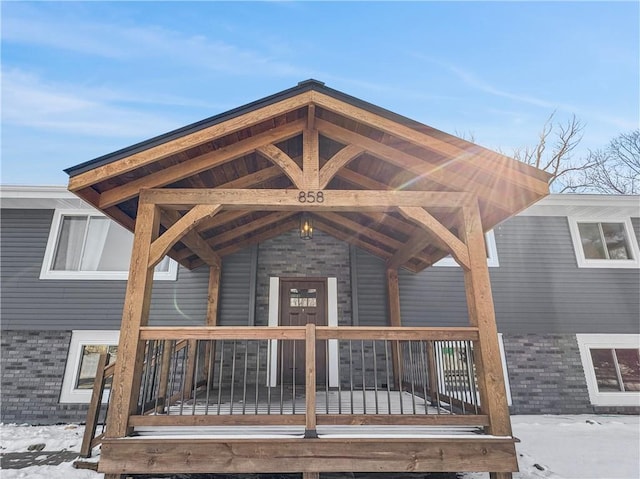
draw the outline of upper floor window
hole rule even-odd
[[[495,236],[493,230],[491,230],[485,233],[485,243],[487,255],[487,265],[490,267],[498,267],[499,265]],[[451,255],[449,255],[444,258],[436,262],[433,266],[458,266],[457,262],[453,259]]]
[[[40,277],[42,279],[127,279],[133,241],[133,235],[121,226],[100,214],[85,211],[55,211]],[[177,264],[166,256],[155,268],[154,279],[176,279]]]
[[[576,254],[577,262],[579,267],[592,267],[621,268],[638,267],[640,254],[638,250],[638,245],[630,219],[601,221],[585,219],[569,218],[570,228]]]

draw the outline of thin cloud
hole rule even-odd
[[[2,72],[2,122],[6,125],[16,125],[45,130],[67,132],[79,135],[131,138],[138,138],[160,133],[179,126],[180,121],[162,117],[155,113],[143,111],[139,108],[133,108],[110,103],[101,99],[99,95],[88,90],[79,92],[71,86],[64,86],[49,84],[32,75],[16,70]]]
[[[11,42],[71,51],[118,61],[170,61],[174,65],[184,65],[206,70],[235,75],[248,75],[260,71],[261,75],[298,77],[305,71],[287,62],[276,59],[264,52],[243,48],[226,42],[213,40],[203,35],[187,35],[181,32],[153,25],[139,26],[127,26],[110,23],[98,23],[89,21],[85,18],[57,17],[55,24],[47,15],[29,8],[20,8],[3,12],[2,38],[4,42]]]

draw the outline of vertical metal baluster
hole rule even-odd
[[[338,362],[339,362],[338,369],[338,414],[342,414],[342,398],[341,394],[342,390],[341,383],[341,353],[340,340],[338,340],[338,357],[339,355]]]
[[[272,340],[269,339],[267,342],[267,399],[267,414],[270,415],[271,411],[271,372],[272,360],[271,356]]]
[[[422,382],[423,386],[424,402],[425,414],[428,414],[427,386],[428,378],[428,369],[426,354],[427,349],[426,345],[426,341],[420,341],[419,345],[421,361],[423,367],[421,373],[423,376]]]
[[[441,404],[440,397],[440,391],[441,387],[440,380],[440,371],[443,367],[440,355],[440,341],[433,341],[434,351],[434,356],[436,375],[435,381],[436,387],[436,395],[437,413],[441,415],[441,411],[440,404]]]
[[[389,353],[388,351],[389,347],[388,340],[384,339],[385,357],[386,380],[387,392],[388,414],[392,414],[391,399],[390,375],[389,366]]]
[[[353,363],[352,344],[352,340],[349,340],[349,361],[350,383],[350,398],[351,410],[351,414],[354,414],[354,405],[353,396],[354,392],[353,381]]]
[[[448,394],[450,401],[450,410],[451,414],[454,414],[453,407],[453,402],[454,392],[453,387],[451,383],[451,375],[453,367],[452,364],[452,359],[453,355],[449,354],[447,358],[448,363],[448,367],[450,378],[448,390]],[[453,349],[451,345],[451,341],[447,341],[447,347],[449,351],[452,351]]]
[[[155,394],[154,409],[155,414],[157,414],[158,409],[159,405],[159,384],[158,387],[158,392]],[[164,341],[160,341],[159,350],[160,348],[159,357],[163,358],[164,354]]]
[[[360,344],[361,350],[362,384],[363,409],[363,414],[367,414],[366,390],[366,368],[365,359],[364,340],[361,340],[361,346]]]
[[[182,349],[181,380],[182,378],[180,390],[181,398],[179,411],[179,415],[183,415],[184,403],[184,396],[186,384],[186,364],[185,366],[187,356],[187,352],[190,347],[190,345],[187,341],[187,345]]]
[[[232,362],[231,377],[230,400],[230,415],[233,415],[234,402],[235,384],[236,361],[237,347],[237,341],[238,340],[234,339],[232,349]]]
[[[256,385],[255,383],[256,389],[256,407],[255,414],[258,414],[258,406],[259,392],[260,388],[257,386],[260,386],[260,340],[256,341]]]
[[[213,377],[212,373],[214,364],[214,353],[215,349],[213,340],[208,340],[208,347],[209,353],[207,374],[205,411],[204,414],[208,416],[211,387],[211,384]]]
[[[374,383],[374,390],[375,410],[375,414],[378,415],[379,413],[378,385],[377,374],[377,366],[376,340],[372,340],[373,360],[373,367],[374,375],[373,373]]]
[[[472,400],[474,407],[474,413],[478,415],[478,404],[477,387],[475,379],[475,365],[472,344],[470,341],[466,341],[467,357],[468,367],[469,373],[470,388]]]
[[[413,360],[413,348],[414,342],[409,340],[408,344],[409,354],[409,368],[411,384],[413,413],[415,416],[416,412],[415,391],[415,374],[414,370],[415,366]]]
[[[170,415],[170,407],[171,399],[174,394],[174,387],[176,383],[177,369],[177,363],[178,359],[176,350],[177,340],[171,340],[170,351],[171,362],[170,367],[170,374],[171,380],[168,385],[168,389],[167,398],[165,398],[166,407],[167,415]]]
[[[199,365],[200,347],[201,341],[196,339],[195,356],[195,363],[193,375],[193,398],[192,415],[195,415],[197,399],[197,391],[198,373]]]
[[[463,381],[466,375],[464,369],[464,362],[460,356],[462,349],[462,342],[457,340],[458,362],[459,371],[458,380],[459,386],[461,393],[462,406],[462,410],[463,414],[466,414],[466,410],[467,396]]]
[[[400,405],[400,414],[404,414],[403,395],[403,378],[404,374],[403,361],[398,361],[398,365],[399,387],[398,391],[399,395]],[[402,341],[396,341],[397,346],[397,350],[402,353]],[[403,358],[405,354],[401,354]]]
[[[245,351],[244,356],[244,362],[243,385],[243,396],[242,415],[246,414],[246,401],[247,385],[248,363],[248,356],[249,340],[244,340],[244,347]]]
[[[295,410],[296,394],[296,373],[297,369],[296,362],[296,340],[293,340],[293,358],[292,381],[292,414],[295,414],[296,408]]]
[[[217,415],[220,415],[221,410],[222,388],[223,384],[224,350],[225,349],[224,344],[224,340],[220,340],[220,365],[218,369],[219,373],[218,384],[217,410]]]
[[[329,414],[329,375],[330,369],[329,346],[329,339],[324,342],[325,346],[325,406],[326,414]]]
[[[283,386],[284,388],[284,356],[283,352],[284,348],[284,343],[279,355],[280,371],[280,412],[281,416],[283,413],[283,409],[284,391]]]

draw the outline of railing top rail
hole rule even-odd
[[[305,340],[305,326],[252,327],[197,326],[195,327],[141,327],[141,340],[209,339],[250,340]],[[451,327],[447,328],[423,327],[341,327],[316,326],[316,339],[321,340],[336,339],[351,340],[478,340],[478,327]]]

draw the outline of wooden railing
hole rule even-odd
[[[284,425],[304,427],[306,437],[315,437],[317,425],[426,425],[479,427],[488,425],[488,417],[483,415],[477,399],[473,344],[478,338],[477,328],[406,328],[326,327],[310,324],[305,327],[143,327],[139,337],[145,346],[145,355],[136,415],[129,416],[130,427],[171,426]],[[100,400],[93,400],[86,429],[93,446],[101,439],[89,425],[89,420],[94,420],[91,410],[100,407]],[[97,377],[93,395],[101,395],[105,379]],[[291,363],[283,364],[285,355]]]

